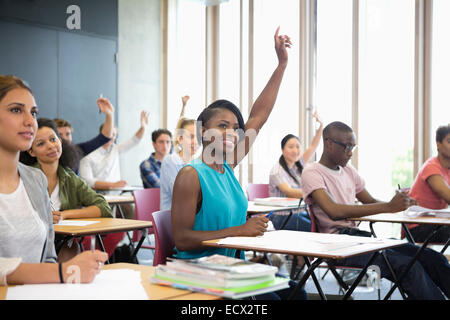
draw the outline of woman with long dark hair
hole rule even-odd
[[[269,195],[272,197],[284,197],[301,199],[303,196],[301,188],[301,173],[306,163],[311,159],[315,152],[322,136],[323,124],[316,112],[314,116],[319,125],[315,135],[310,146],[302,154],[300,138],[294,135],[289,134],[284,137],[281,142],[281,147],[282,153],[278,161],[271,170],[269,178]],[[294,211],[290,218],[286,221],[290,211],[282,211],[276,212],[270,217],[275,229],[280,229],[285,224],[283,229],[301,231],[310,231],[311,227],[311,222],[307,213],[302,210],[300,211]]]
[[[53,218],[53,223],[57,223],[61,220],[68,219],[81,218],[112,217],[111,209],[103,196],[97,193],[87,185],[87,183],[77,176],[71,168],[76,157],[77,151],[75,146],[60,138],[55,122],[53,120],[45,118],[37,119],[38,127],[35,138],[29,150],[21,152],[20,161],[25,164],[30,165],[41,170],[46,176],[48,183],[48,192],[51,198]],[[110,253],[112,253],[116,245],[123,238],[124,233],[106,235],[104,241],[105,249]],[[58,260],[63,261],[77,253],[78,249],[76,245],[68,247],[63,247]],[[90,247],[86,238],[84,245]]]

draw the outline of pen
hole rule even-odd
[[[94,252],[95,250],[96,240],[95,236],[91,236],[91,252]]]
[[[270,213],[266,215],[266,218],[270,218],[270,217],[274,212],[275,211],[271,211]]]
[[[99,98],[103,98],[103,94],[101,92]],[[99,108],[99,113],[101,113],[101,110]]]

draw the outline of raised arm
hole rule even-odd
[[[312,116],[316,119],[317,124],[318,123],[319,123],[319,127],[316,132],[312,140],[310,145],[305,151],[303,154],[303,158],[305,165],[310,160],[316,151],[321,139],[323,131],[323,123],[319,116],[318,117],[317,109]]]
[[[287,50],[291,45],[291,41],[289,37],[285,35],[279,35],[279,28],[278,26],[274,37],[275,45],[275,49],[278,59],[278,64],[267,84],[254,103],[250,112],[249,118],[245,126],[246,135],[244,140],[238,144],[235,150],[235,155],[231,166],[234,167],[246,156],[254,141],[254,139],[268,118],[274,106],[285,70],[288,62],[288,55]],[[244,144],[244,152],[240,152],[242,149],[242,144]]]
[[[101,132],[105,137],[111,138],[113,134],[114,122],[114,108],[113,106],[108,99],[104,98],[99,98],[97,101],[98,109],[99,107],[100,112],[104,113],[106,117]]]
[[[190,99],[190,96],[186,95],[181,98],[182,102],[182,107],[180,115],[180,119],[181,118],[185,116],[185,108],[189,99]]]
[[[135,134],[136,137],[140,140],[141,140],[145,132],[146,127],[148,124],[149,113],[145,111],[142,111],[140,117],[140,127],[136,133]]]

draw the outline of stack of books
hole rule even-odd
[[[289,279],[274,276],[278,270],[277,267],[246,261],[239,259],[216,254],[211,256],[194,259],[169,259],[166,265],[158,265],[155,269],[154,275],[150,279],[152,283],[163,285],[230,298],[237,299],[288,288]]]

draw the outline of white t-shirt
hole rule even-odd
[[[83,158],[80,162],[80,177],[86,181],[90,187],[94,186],[96,181],[100,181],[115,182],[121,180],[120,167],[120,154],[127,152],[129,150],[138,144],[141,140],[134,135],[131,139],[119,144],[114,144],[107,149],[100,147]]]
[[[4,194],[0,193],[0,257],[7,258],[22,258],[22,262],[27,263],[40,263],[46,238],[46,227],[33,207],[21,179],[18,188],[13,192],[9,194]]]
[[[59,211],[61,207],[61,202],[59,194],[60,187],[59,186],[59,179],[52,193],[50,198],[51,198],[52,211]]]

